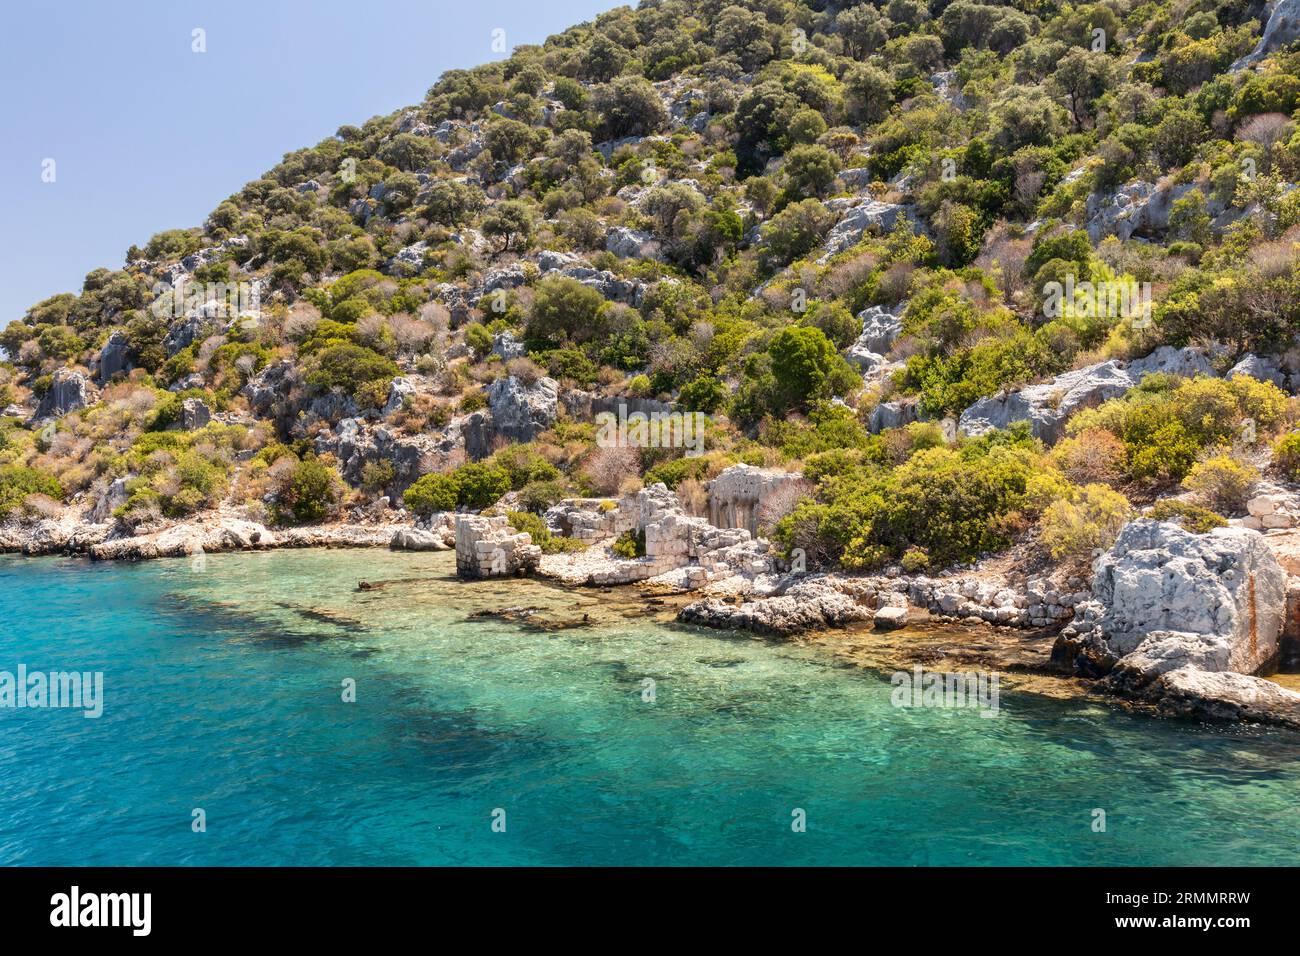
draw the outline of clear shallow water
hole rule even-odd
[[[0,709],[0,865],[735,864],[1294,864],[1300,861],[1300,736],[1284,732],[1212,728],[1125,714],[1097,704],[1055,701],[1003,691],[997,720],[968,711],[892,708],[885,676],[838,664],[820,649],[622,618],[598,592],[562,592],[532,582],[455,583],[446,555],[311,551],[209,556],[201,573],[182,560],[121,564],[0,557],[0,670],[102,670],[106,712],[95,721],[73,711]],[[498,621],[466,620],[472,609],[548,604],[567,617],[590,611],[600,625],[546,634]],[[366,593],[354,587],[362,579],[415,579]],[[1090,830],[1095,806],[1107,810],[1107,833]],[[206,810],[207,833],[191,832],[191,810]],[[344,678],[357,681],[357,703],[340,701]],[[795,807],[807,812],[807,833],[790,830]],[[493,809],[506,810],[506,833],[491,831]],[[644,677],[657,681],[655,703],[641,700]]]

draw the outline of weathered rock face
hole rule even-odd
[[[488,517],[469,515],[457,515],[455,528],[455,545],[458,576],[469,578],[499,577],[531,572],[535,569],[541,556],[541,549],[533,543],[528,533],[515,533],[504,516]]]
[[[211,410],[202,400],[195,398],[188,398],[183,400],[179,427],[186,431],[193,431],[205,427],[211,420]]]
[[[661,245],[652,234],[622,226],[614,226],[606,235],[606,250],[621,258],[648,258],[662,261]]]
[[[1290,376],[1279,365],[1273,358],[1249,354],[1231,368],[1225,377],[1231,378],[1237,375],[1245,375],[1258,380],[1270,382],[1282,388],[1287,388]]]
[[[1300,525],[1300,495],[1275,485],[1264,485],[1256,488],[1254,496],[1247,501],[1248,517],[1241,520],[1241,526],[1257,530],[1291,529]]]
[[[393,535],[389,543],[390,550],[431,551],[444,551],[455,547],[455,515],[451,513],[442,513],[435,516],[427,528],[420,527],[400,528]]]
[[[300,385],[300,378],[292,360],[286,359],[270,364],[246,383],[242,392],[247,399],[253,413],[260,417],[274,417],[282,423],[295,417],[300,406],[291,400],[291,392]]]
[[[111,521],[113,511],[125,504],[130,499],[126,488],[127,484],[127,478],[120,477],[113,480],[96,500],[88,517],[92,522],[99,523]]]
[[[215,332],[219,323],[213,318],[197,313],[180,318],[173,323],[163,341],[164,350],[169,358]]]
[[[1184,376],[1213,375],[1213,370],[1207,358],[1200,352],[1191,348],[1176,349],[1170,346],[1162,346],[1147,356],[1127,363],[1111,360],[1062,374],[1047,382],[981,399],[966,409],[959,418],[958,427],[967,436],[977,436],[993,429],[1004,429],[1016,421],[1028,421],[1035,436],[1050,444],[1062,437],[1066,421],[1078,411],[1125,394],[1147,375],[1159,372]]]
[[[867,233],[884,234],[891,232],[901,218],[915,229],[916,221],[912,208],[904,205],[887,203],[869,198],[829,199],[824,205],[840,215],[840,219],[831,230],[823,245],[823,261],[853,246]]]
[[[679,612],[678,619],[683,622],[718,628],[750,630],[759,633],[788,635],[872,620],[872,611],[834,586],[834,582],[823,578],[794,582],[777,595],[735,606],[716,599],[708,599],[688,605]]]
[[[125,334],[120,330],[115,330],[109,336],[101,350],[98,358],[96,379],[99,384],[105,384],[115,375],[119,373],[129,371],[131,365],[129,359],[129,345]]]
[[[171,526],[155,534],[106,540],[89,548],[88,555],[97,560],[106,560],[188,556],[227,551],[272,548],[279,544],[275,534],[260,524],[227,516],[217,518],[188,522]]]
[[[1168,229],[1173,204],[1191,190],[1198,188],[1197,184],[1164,182],[1158,184],[1137,181],[1123,185],[1112,193],[1090,195],[1086,203],[1087,231],[1094,244],[1110,234],[1125,242],[1134,235],[1158,237]],[[1211,215],[1216,216],[1223,211],[1222,203],[1210,196],[1208,207]]]
[[[627,304],[639,307],[643,301],[646,288],[645,284],[636,280],[623,278],[607,270],[599,270],[586,266],[571,266],[560,270],[559,274],[572,279],[595,290],[608,300]]]
[[[570,417],[580,421],[592,421],[596,415],[604,413],[627,416],[640,413],[648,417],[654,414],[669,414],[675,410],[675,406],[671,403],[649,398],[629,396],[602,396],[579,389],[567,389],[563,395],[562,400]]]
[[[858,317],[863,322],[861,334],[846,353],[846,359],[858,367],[867,377],[879,377],[896,367],[899,363],[889,363],[885,357],[902,331],[901,319],[895,314],[887,311],[879,306],[873,306],[860,313]]]
[[[1300,728],[1300,695],[1269,680],[1232,672],[1212,672],[1186,667],[1160,674],[1148,688],[1147,695],[1156,702],[1159,712],[1206,721],[1266,723]]]
[[[403,377],[397,377],[391,382],[386,402],[381,412],[384,417],[389,417],[404,407],[407,401],[415,397],[417,393],[416,385],[410,379]]]
[[[495,334],[493,338],[492,353],[498,356],[504,361],[522,357],[527,353],[523,344],[509,331],[503,331]]]
[[[1062,632],[1055,656],[1091,676],[1118,671],[1127,686],[1182,667],[1253,674],[1276,665],[1286,606],[1286,575],[1259,533],[1245,528],[1221,528],[1204,535],[1193,534],[1174,524],[1142,519],[1125,526],[1111,550],[1096,561],[1093,589],[1095,600],[1076,607],[1076,620]]]
[[[81,373],[66,369],[60,369],[53,374],[50,387],[39,403],[35,418],[40,419],[60,416],[69,412],[83,408],[87,406],[87,381]]]
[[[383,271],[388,274],[395,275],[410,275],[418,273],[423,267],[425,255],[428,250],[428,243],[420,241],[402,248],[384,266]]]
[[[1034,435],[1051,444],[1059,439],[1066,420],[1076,412],[1127,392],[1135,384],[1119,362],[1112,360],[1060,375],[1048,382],[1017,391],[1000,393],[979,400],[961,414],[958,427],[966,435],[980,435],[994,429],[1004,429],[1018,421],[1029,421]]]
[[[1300,0],[1276,0],[1259,42],[1253,51],[1232,65],[1231,70],[1236,71],[1259,61],[1269,54],[1283,48],[1300,39]]]
[[[868,430],[875,435],[887,429],[902,427],[920,419],[920,405],[915,398],[879,403],[873,410],[868,420]]]
[[[530,387],[514,376],[507,376],[494,382],[487,391],[494,429],[497,433],[515,442],[528,442],[554,423],[558,408],[558,384],[551,378],[541,378]]]
[[[743,464],[739,464],[726,469],[708,484],[709,522],[717,528],[743,528],[756,536],[760,522],[773,520],[764,510],[779,505],[778,496],[790,498],[789,504],[793,505],[802,492],[811,492],[811,486],[797,473],[767,470]]]
[[[890,311],[881,306],[872,306],[859,313],[858,318],[863,322],[862,331],[856,345],[874,353],[887,354],[902,331],[901,307],[895,307],[894,311]]]
[[[353,485],[361,483],[365,464],[386,461],[392,465],[394,474],[390,489],[399,492],[425,472],[442,467],[461,443],[462,433],[456,422],[451,423],[442,434],[401,435],[386,425],[371,425],[358,418],[344,418],[332,431],[319,433],[314,442],[318,454],[332,453],[340,460],[342,476]]]

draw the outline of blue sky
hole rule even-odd
[[[503,58],[491,49],[492,30],[504,28],[507,46],[536,42],[619,4],[614,0],[476,0],[470,4],[436,0],[130,0],[126,2],[7,0],[0,42],[0,183],[0,328],[47,295],[80,289],[82,279],[93,267],[121,268],[127,248],[164,229],[198,225],[220,201],[273,166],[288,151],[317,143],[345,123],[357,123],[417,102],[443,71]],[[207,53],[192,53],[192,30],[205,30]],[[55,182],[42,182],[42,162],[55,159]]]

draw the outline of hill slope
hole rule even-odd
[[[217,507],[281,525],[494,505],[539,513],[569,494],[606,495],[663,480],[699,513],[706,481],[736,461],[804,473],[809,484],[762,515],[778,543],[822,565],[940,567],[1038,536],[1055,557],[1086,553],[1108,541],[1136,504],[1186,487],[1197,499],[1160,506],[1200,524],[1239,513],[1263,469],[1289,480],[1300,459],[1292,437],[1300,307],[1297,261],[1300,76],[1296,0],[1066,4],[892,1],[879,6],[667,0],[613,11],[499,62],[442,76],[419,105],[351,127],[296,153],[216,207],[202,227],[164,232],[127,252],[125,268],[90,272],[81,293],[46,298],[0,334],[11,361],[0,368],[0,510],[18,523],[66,512],[119,522],[123,534]],[[702,435],[602,433],[597,415],[620,410],[707,415]]]

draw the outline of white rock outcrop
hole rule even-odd
[[[1050,445],[1062,437],[1065,423],[1076,412],[1123,395],[1148,375],[1158,372],[1186,376],[1214,374],[1208,359],[1196,349],[1162,346],[1146,357],[1128,362],[1111,360],[1061,374],[1049,381],[1013,391],[1005,391],[979,400],[963,411],[958,422],[959,431],[969,436],[978,436],[994,429],[1004,429],[1016,421],[1029,421],[1034,435]]]
[[[914,231],[917,227],[917,220],[913,208],[907,205],[889,203],[870,198],[839,198],[825,201],[826,207],[838,214],[839,220],[832,228],[823,244],[823,255],[819,261],[826,261],[831,257],[852,247],[866,234],[886,234],[893,231],[900,220],[906,222]]]
[[[527,384],[515,376],[507,376],[494,382],[486,391],[496,433],[516,442],[529,442],[539,433],[554,424],[558,409],[558,384],[552,378],[542,378],[531,384]]]
[[[760,468],[740,463],[724,470],[708,484],[709,523],[718,528],[743,528],[757,535],[760,523],[770,523],[775,515],[767,512],[788,505],[792,507],[799,497],[811,492],[811,487],[803,478],[801,474]]]
[[[79,372],[68,369],[59,369],[53,373],[50,385],[40,402],[35,416],[37,420],[58,416],[86,407],[88,403],[88,383],[84,375]]]
[[[1259,42],[1253,51],[1233,64],[1230,70],[1237,71],[1257,62],[1272,52],[1283,48],[1300,38],[1300,0],[1274,0],[1270,14]]]
[[[1269,672],[1276,666],[1287,612],[1287,577],[1260,533],[1241,527],[1220,528],[1199,536],[1174,524],[1142,519],[1125,526],[1111,550],[1096,561],[1093,589],[1096,599],[1077,606],[1075,620],[1060,633],[1052,658],[1087,676],[1103,677],[1102,686],[1117,694],[1154,703],[1159,709],[1204,719],[1242,719],[1300,725],[1300,695],[1255,675]]]

